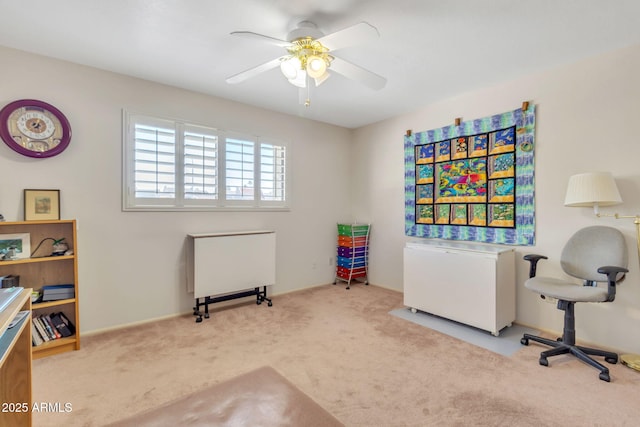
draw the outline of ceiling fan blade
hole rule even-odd
[[[291,43],[287,41],[268,36],[248,31],[235,31],[230,33],[231,35],[263,41],[283,47],[287,47],[291,45]]]
[[[386,78],[358,66],[342,59],[335,57],[334,58],[331,63],[330,68],[331,70],[343,75],[346,77],[359,82],[375,90],[381,90],[386,84]]]
[[[362,22],[322,37],[317,40],[331,51],[334,51],[346,47],[360,44],[379,38],[379,31],[373,26],[366,22]]]
[[[278,67],[283,59],[288,57],[284,56],[272,60],[257,66],[234,75],[227,78],[226,81],[229,84],[234,84],[242,82],[257,75],[261,73],[272,69]]]

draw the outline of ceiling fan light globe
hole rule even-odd
[[[282,74],[288,79],[294,79],[298,76],[299,62],[296,58],[291,58],[281,62],[280,66]]]
[[[326,61],[318,56],[310,56],[307,61],[307,65],[306,70],[308,75],[313,78],[318,78],[325,74],[327,67]]]
[[[301,72],[298,72],[296,77],[292,79],[288,79],[291,84],[298,87],[303,88],[307,87],[306,86],[306,82],[307,78],[306,73],[303,71],[299,71]]]
[[[314,78],[315,84],[317,88],[319,86],[328,79],[331,75],[327,70],[324,74],[319,77]]]

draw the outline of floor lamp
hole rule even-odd
[[[622,200],[613,176],[607,172],[592,172],[574,175],[570,177],[565,198],[565,206],[572,207],[593,207],[596,217],[632,218],[636,227],[636,239],[638,250],[638,256],[640,260],[640,215],[635,215],[603,214],[599,212],[599,207],[604,206],[610,206],[621,204]],[[624,354],[619,357],[622,363],[635,370],[640,371],[640,355]]]

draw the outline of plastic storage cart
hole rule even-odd
[[[343,281],[347,283],[346,289],[350,289],[350,285],[353,279],[368,285],[368,251],[370,224],[342,224],[338,223],[338,238],[335,284],[339,281]]]

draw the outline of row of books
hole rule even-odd
[[[75,333],[75,327],[63,313],[60,312],[47,315],[34,316],[32,319],[32,340],[33,346],[37,346],[49,341],[71,336]]]

